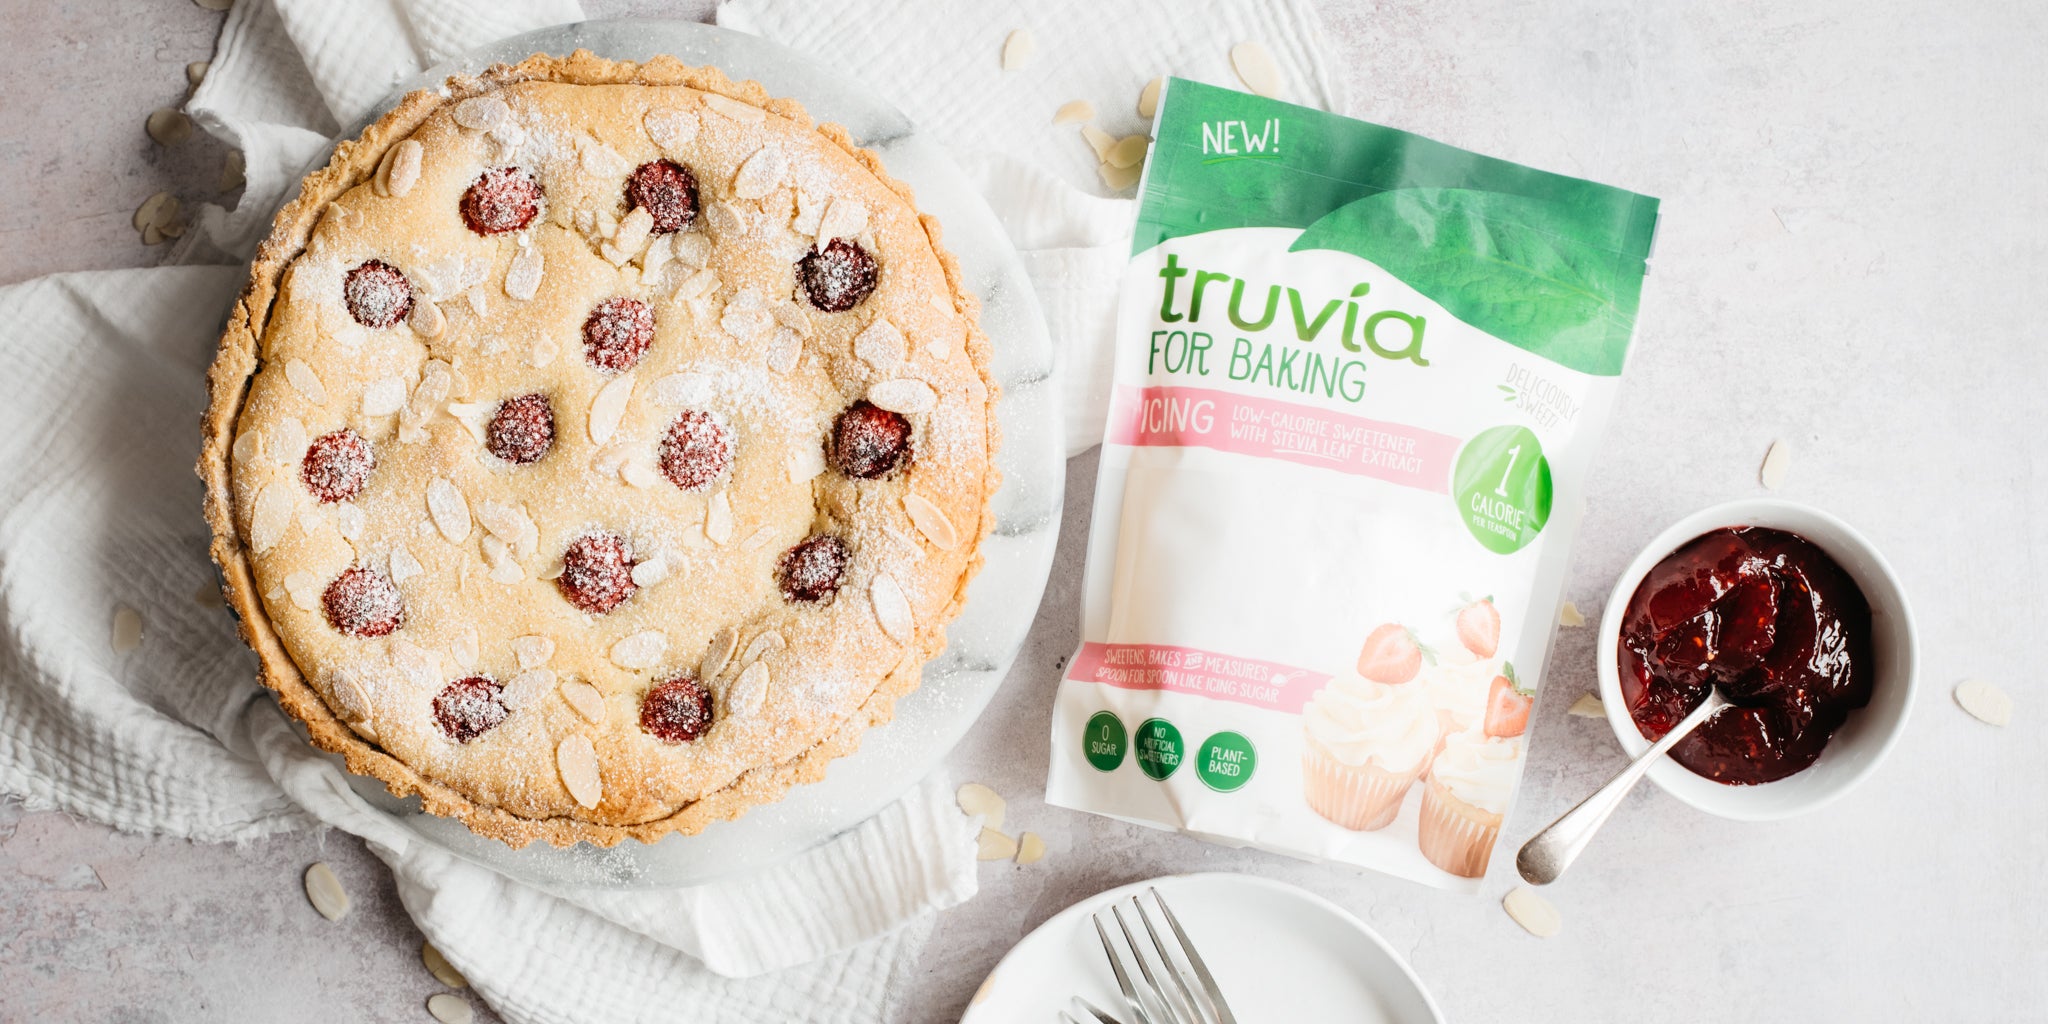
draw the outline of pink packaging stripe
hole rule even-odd
[[[1167,690],[1297,714],[1331,676],[1285,664],[1172,645],[1087,643],[1083,646],[1068,671],[1066,678],[1136,690]]]
[[[1461,442],[1457,437],[1408,426],[1339,413],[1312,406],[1211,389],[1174,386],[1153,386],[1144,388],[1118,387],[1109,422],[1108,442],[1130,446],[1198,447],[1325,468],[1380,479],[1435,493],[1448,493],[1451,466]]]

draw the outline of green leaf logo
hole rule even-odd
[[[1352,253],[1376,264],[1466,322],[1502,340],[1573,369],[1602,377],[1620,374],[1637,308],[1644,265],[1642,259],[1581,241],[1589,233],[1585,215],[1563,204],[1522,195],[1454,188],[1413,188],[1386,191],[1343,205],[1306,228],[1291,247],[1295,251],[1323,249]]]

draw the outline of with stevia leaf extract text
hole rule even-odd
[[[1089,542],[1081,646],[1067,666],[1054,711],[1049,800],[1142,823],[1382,870],[1447,888],[1476,889],[1516,787],[1587,471],[1627,355],[1656,214],[1655,199],[1468,153],[1411,134],[1175,78],[1166,88],[1141,189],[1135,247],[1122,284],[1112,395]]]

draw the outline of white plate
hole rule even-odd
[[[1049,1024],[1076,994],[1128,1024],[1132,1024],[1090,916],[1151,886],[1159,889],[1208,967],[1240,1024],[1295,1024],[1306,1021],[1343,1021],[1347,1024],[1442,1024],[1442,1015],[1406,962],[1363,921],[1324,898],[1287,884],[1247,875],[1208,873],[1165,877],[1116,888],[1073,905],[1042,924],[1007,954],[977,992],[960,1024]],[[1126,901],[1125,917],[1137,928]]]
[[[866,86],[804,56],[753,37],[697,23],[645,20],[582,23],[547,29],[503,41],[403,82],[381,106],[342,135],[352,138],[414,88],[435,88],[448,76],[543,52],[564,55],[579,47],[613,59],[642,61],[666,53],[692,64],[718,65],[734,78],[759,80],[774,96],[797,98],[817,119],[843,124],[858,143],[880,153],[889,173],[914,187],[920,209],[939,217],[969,287],[983,302],[981,325],[993,344],[992,372],[1001,388],[1001,488],[993,499],[997,522],[961,615],[948,630],[949,647],[927,667],[921,689],[896,704],[894,721],[867,734],[857,752],[834,762],[823,781],[794,789],[779,803],[754,808],[736,821],[715,823],[696,836],[670,836],[655,844],[515,850],[468,832],[459,822],[422,814],[416,798],[393,799],[376,780],[351,776],[352,788],[422,839],[516,878],[548,888],[663,888],[691,885],[778,862],[847,830],[898,798],[940,762],[977,718],[1007,673],[1030,627],[1052,562],[1062,506],[1064,451],[1053,349],[1033,292],[1010,241],[977,191],[942,149]]]

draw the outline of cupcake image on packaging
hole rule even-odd
[[[1456,876],[1475,878],[1484,876],[1519,764],[1521,751],[1520,740],[1494,738],[1475,731],[1452,734],[1435,760],[1424,791],[1418,839],[1422,853],[1438,867]]]
[[[1389,623],[1370,634],[1353,671],[1334,678],[1303,708],[1304,753],[1303,758],[1304,797],[1311,808],[1322,817],[1353,832],[1383,829],[1395,819],[1409,790],[1422,775],[1439,738],[1434,710],[1414,680],[1421,666],[1421,650],[1405,627]]]
[[[1464,878],[1483,878],[1520,767],[1531,696],[1520,688],[1511,665],[1505,665],[1489,689],[1482,718],[1475,728],[1450,734],[1431,763],[1422,800],[1418,844],[1425,857],[1444,871]]]

